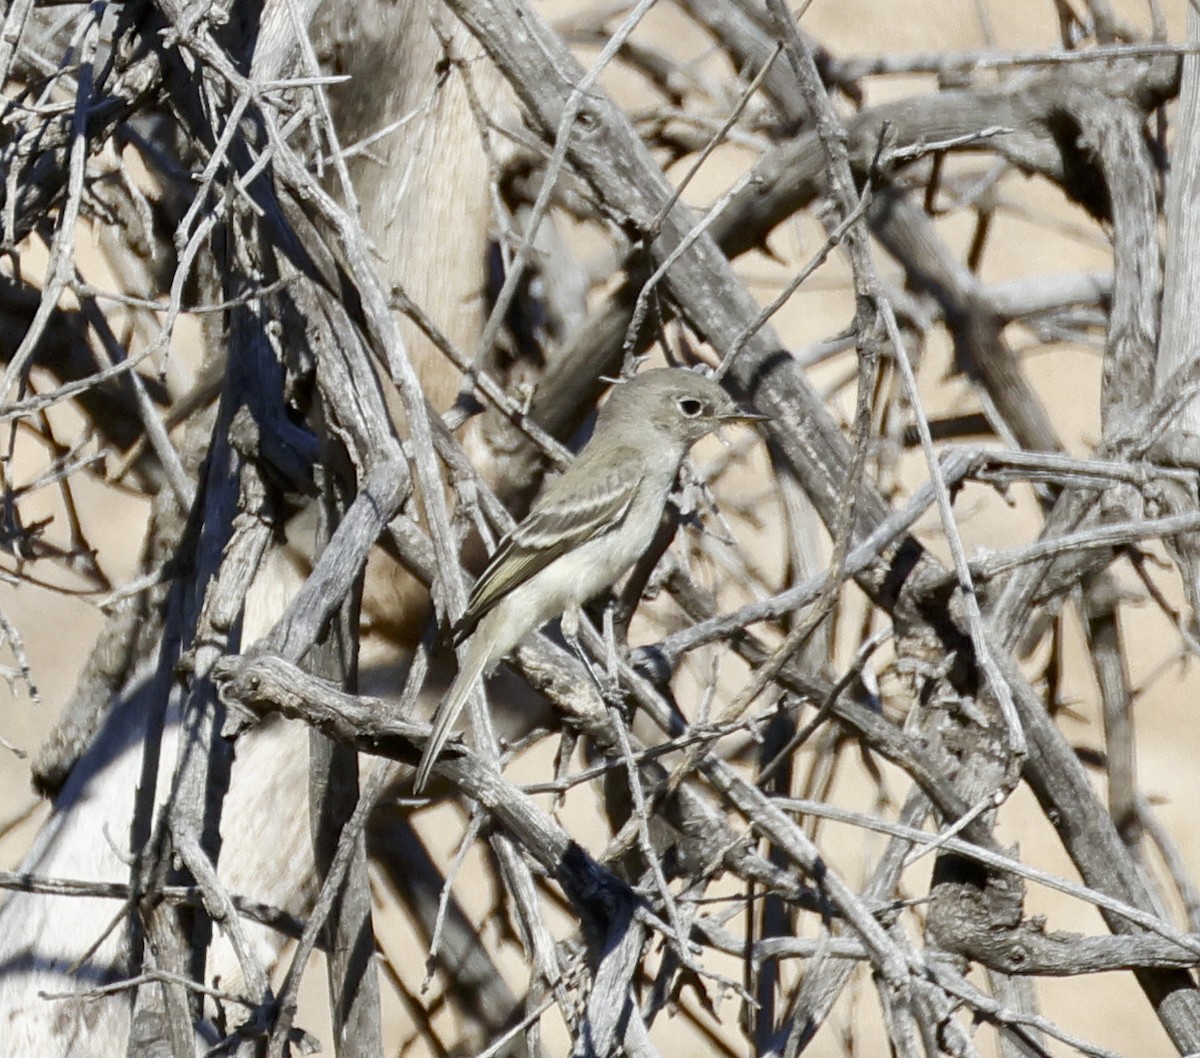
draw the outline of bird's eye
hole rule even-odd
[[[678,407],[680,411],[685,417],[694,418],[700,415],[704,408],[703,404],[700,400],[692,398],[683,398],[678,401]]]

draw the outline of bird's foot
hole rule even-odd
[[[615,651],[608,650],[608,664],[604,669],[600,669],[587,654],[579,638],[580,611],[573,606],[562,615],[561,626],[563,638],[584,666],[594,684],[604,700],[609,703],[619,702],[621,698],[619,675],[615,658]]]

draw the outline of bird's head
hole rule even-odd
[[[647,371],[615,387],[600,413],[598,428],[624,423],[647,426],[664,439],[681,442],[685,449],[707,434],[726,424],[764,421],[771,417],[744,410],[714,381],[690,370],[677,367]]]

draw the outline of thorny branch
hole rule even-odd
[[[366,116],[333,13],[293,0],[247,11],[165,0],[57,21],[53,5],[11,3],[0,32],[3,111],[3,487],[5,579],[116,603],[38,781],[60,791],[102,740],[108,701],[149,700],[124,879],[100,881],[31,872],[0,876],[24,900],[70,895],[110,906],[79,967],[120,946],[97,986],[68,978],[44,994],[101,1003],[134,991],[127,1053],[156,1044],[189,1055],[199,1033],[218,1054],[263,1044],[276,1056],[303,1045],[299,984],[324,943],[338,1054],[383,1054],[379,992],[391,987],[407,1009],[406,1037],[453,1047],[373,910],[365,853],[372,833],[420,848],[431,814],[403,795],[450,652],[438,632],[464,606],[474,543],[508,530],[544,462],[561,465],[605,382],[641,355],[707,366],[772,421],[767,444],[698,455],[674,513],[621,600],[647,599],[611,657],[625,708],[608,703],[551,633],[521,647],[509,678],[473,703],[469,744],[453,743],[436,772],[471,808],[457,861],[372,842],[377,885],[391,885],[432,952],[462,1039],[538,1054],[553,1009],[579,1055],[656,1054],[670,1021],[728,1053],[799,1054],[870,965],[878,1020],[897,1054],[972,1054],[989,1032],[1014,1053],[1046,1054],[1044,1037],[1092,1055],[1114,1053],[1034,1002],[1034,978],[1069,978],[1120,970],[1182,1054],[1200,1050],[1197,934],[1194,847],[1165,823],[1135,764],[1154,659],[1133,655],[1134,589],[1166,613],[1173,641],[1159,652],[1195,679],[1200,499],[1188,425],[1198,387],[1194,356],[1161,358],[1160,334],[1196,333],[1195,320],[1160,319],[1162,188],[1195,159],[1167,158],[1172,98],[1198,77],[1194,47],[1120,27],[1099,2],[1065,20],[1063,49],[838,56],[780,1],[652,0],[550,26],[523,0],[432,0],[402,25],[366,3],[355,47],[428,37],[427,82],[375,93]],[[281,734],[277,713],[314,729],[313,843],[284,907],[243,896],[227,875],[243,754]],[[451,232],[423,232],[430,284],[392,272],[386,245],[403,225],[370,227],[373,168],[401,173],[399,194],[417,195],[429,144],[397,161],[389,141],[432,129],[484,153],[497,261],[446,261]],[[1078,205],[1071,223],[1110,246],[1111,268],[993,283],[985,261],[1026,210],[1019,173]],[[1097,347],[1098,442],[1069,429],[1029,364],[1076,341]],[[134,580],[114,593],[92,489],[121,487],[153,503],[153,523]],[[1025,812],[1052,825],[1081,880],[1060,877],[1002,839]],[[469,265],[488,304],[471,334],[435,303],[440,271]],[[1098,908],[1113,935],[1064,930],[1028,912],[1026,885]],[[841,255],[825,332],[802,334],[789,315]],[[10,685],[36,677],[19,616],[0,613]],[[387,672],[392,700],[358,692],[367,650],[382,641],[404,660]],[[1076,617],[1084,627],[1099,692],[1067,671],[1063,643]],[[492,895],[485,929],[464,912],[478,843]],[[521,787],[535,754],[548,729],[561,739],[555,779]],[[657,17],[712,42],[706,63],[654,35]],[[873,102],[883,77],[937,73],[901,99]],[[1084,754],[1064,703],[1094,696]],[[497,968],[516,947],[530,971],[510,992]],[[442,105],[456,90],[475,129],[450,131]],[[282,938],[299,938],[275,993],[269,972]],[[233,951],[234,986],[212,987],[223,943]],[[835,803],[848,784],[875,802],[868,813]],[[600,238],[608,263],[581,263],[577,247]],[[946,216],[972,231],[965,252],[947,236]],[[353,754],[387,757],[363,784]],[[103,479],[108,459],[133,470],[124,486]],[[599,658],[606,642],[586,622],[581,642]],[[989,995],[964,976],[972,963],[988,970]],[[940,345],[954,349],[950,373],[936,381]],[[981,534],[973,503],[1006,528]],[[931,880],[914,872],[922,848],[935,860]],[[853,857],[830,826],[855,828]],[[105,261],[83,252],[101,227]],[[1008,797],[1022,780],[1037,809]],[[561,277],[583,277],[571,305]],[[262,611],[268,584],[286,599]]]

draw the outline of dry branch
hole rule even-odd
[[[1184,427],[1199,387],[1193,357],[1164,358],[1189,300],[1160,296],[1161,150],[1190,151],[1190,133],[1153,142],[1147,127],[1181,88],[1194,108],[1194,56],[1160,33],[1147,43],[1094,2],[1085,21],[1060,4],[1065,50],[839,57],[776,0],[645,2],[552,29],[522,0],[355,6],[356,29],[314,1],[256,8],[164,1],[56,23],[52,5],[11,4],[0,33],[0,69],[7,81],[0,218],[8,266],[0,286],[8,454],[0,457],[9,576],[81,570],[111,594],[75,484],[96,477],[92,440],[136,466],[130,488],[156,495],[152,534],[37,774],[59,800],[46,837],[0,912],[1,1014],[62,1049],[93,1003],[105,1020],[104,1053],[295,1051],[304,1039],[297,994],[314,949],[327,948],[335,1053],[370,1058],[387,1051],[380,995],[400,996],[415,1039],[442,1047],[432,1012],[372,909],[368,852],[430,945],[466,1047],[543,1054],[542,1023],[554,1007],[577,1055],[658,1054],[663,1021],[689,1025],[716,1049],[794,1056],[807,1048],[869,964],[875,1018],[897,1054],[974,1054],[984,1024],[1007,1053],[1046,1053],[1047,1040],[1107,1055],[1037,1010],[1034,978],[1119,971],[1142,991],[1180,1052],[1200,1051],[1199,936],[1175,925],[1170,899],[1194,913],[1196,886],[1140,781],[1126,560],[1195,659],[1195,635],[1146,560],[1162,542],[1194,611],[1198,489]],[[610,374],[652,349],[672,360],[708,360],[738,395],[770,415],[770,468],[748,500],[743,449],[710,463],[701,489],[720,500],[721,529],[687,537],[674,514],[625,590],[608,639],[586,621],[580,639],[620,688],[606,700],[579,661],[542,636],[523,645],[509,667],[549,704],[562,741],[554,780],[523,789],[507,776],[515,742],[545,731],[499,689],[473,703],[469,744],[453,743],[436,773],[470,808],[457,861],[418,848],[424,808],[401,797],[428,728],[415,717],[450,657],[438,630],[463,609],[474,538],[505,531],[544,463],[560,464]],[[990,284],[982,266],[1010,209],[1012,173],[1054,185],[1110,248],[1113,267]],[[1081,335],[1102,346],[1101,438],[1083,458],[1023,353]],[[1055,713],[1064,614],[1082,615],[1097,683],[1107,804]],[[820,389],[788,327],[791,304],[841,255],[851,266],[843,335],[818,346],[839,379]],[[998,839],[1018,779],[1031,788],[1083,881],[1054,877]],[[970,551],[963,498],[984,487],[1032,496],[1034,541]],[[1038,884],[1095,906],[1114,935],[1080,937],[1027,915],[1026,887]],[[587,317],[562,299],[555,268],[584,276],[563,229],[599,234],[608,255]],[[970,406],[924,411],[930,359],[943,338]],[[884,832],[856,878],[839,863],[825,819]],[[203,323],[204,363],[186,397],[166,382],[191,317]],[[105,923],[81,941],[54,933],[44,901],[67,894]],[[739,257],[788,253],[777,296],[757,296]],[[713,42],[705,64],[650,36],[659,16]],[[473,927],[466,859],[479,845],[496,905]],[[781,574],[749,539],[779,511],[791,567]],[[111,782],[120,832],[97,847],[87,802]],[[630,611],[659,588],[665,597],[638,649],[624,650]],[[848,814],[832,803],[853,770],[876,796],[870,816]],[[31,501],[57,489],[66,541],[45,541]],[[936,73],[905,98],[868,104],[880,76]],[[107,222],[108,279],[82,260],[83,229]],[[398,668],[363,674],[361,653],[382,629]],[[1187,189],[1179,183],[1166,216],[1170,260],[1178,260]],[[811,255],[783,250],[807,210],[824,226]],[[595,789],[602,839],[584,847],[579,788]],[[381,68],[378,92],[342,70],[356,47]],[[52,456],[22,480],[13,455],[35,438]],[[284,930],[300,939],[278,994],[270,985]],[[18,676],[30,665],[7,607],[0,619]],[[936,858],[930,886],[909,901],[918,849]],[[499,980],[507,949],[519,948],[529,975],[518,985]],[[251,836],[269,812],[286,865]],[[30,1015],[38,990],[55,995],[57,1028]],[[49,263],[33,282],[20,269],[36,237]],[[988,444],[938,449],[940,435],[984,431]],[[422,182],[442,151],[467,175]],[[922,448],[919,483],[900,473],[904,444]],[[632,70],[646,106],[619,105],[621,79]],[[90,434],[68,440],[59,413],[81,410]],[[311,765],[295,766],[297,720],[311,732]],[[941,221],[947,211],[971,222],[965,250]],[[804,504],[825,524],[833,557],[821,556]],[[399,761],[359,781],[360,754]],[[684,204],[715,171],[719,185],[695,211]],[[366,679],[389,681],[394,701],[358,693]],[[278,884],[265,900],[243,879],[242,868]],[[963,976],[972,962],[989,971],[989,996]],[[1033,651],[1051,654],[1047,679],[1030,677]],[[850,380],[858,385],[849,424],[837,404]],[[744,1006],[737,1023],[717,1001],[728,993]]]

